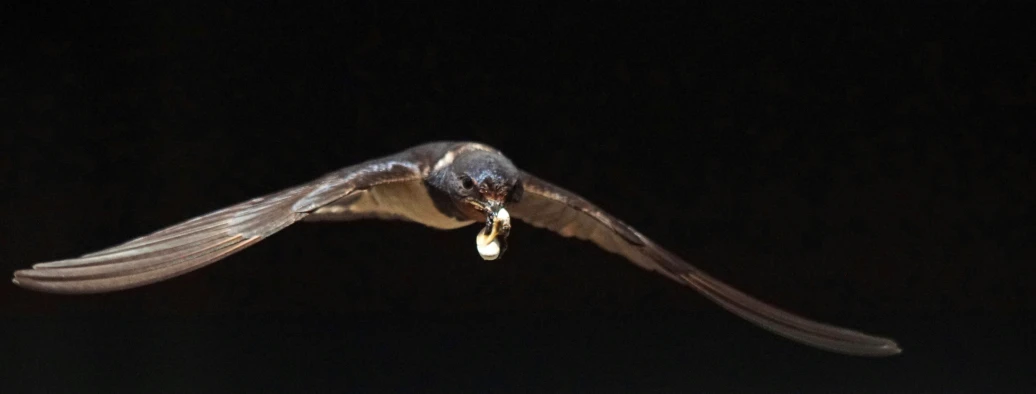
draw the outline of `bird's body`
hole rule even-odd
[[[346,167],[305,183],[221,209],[109,248],[76,258],[36,264],[30,269],[15,271],[13,283],[29,289],[53,293],[80,294],[124,290],[168,279],[211,264],[247,247],[299,221],[348,221],[362,219],[406,220],[441,230],[459,229],[475,223],[485,223],[476,238],[476,248],[485,260],[497,260],[506,250],[512,217],[535,227],[547,229],[563,236],[587,240],[638,265],[692,288],[737,315],[785,337],[826,350],[855,355],[884,356],[901,352],[894,341],[812,321],[767,305],[707,275],[580,196],[517,168],[506,156],[491,146],[470,142],[441,141],[419,145],[394,154]]]

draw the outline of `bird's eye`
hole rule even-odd
[[[462,180],[461,185],[464,189],[468,190],[473,189],[475,185],[473,180],[472,179],[468,177],[464,177]]]

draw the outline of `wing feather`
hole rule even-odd
[[[185,274],[213,263],[256,243],[298,221],[324,205],[332,203],[354,192],[375,185],[419,179],[427,165],[406,158],[403,153],[341,169],[310,182],[236,204],[191,219],[111,247],[74,258],[33,264],[32,269],[17,270],[12,281],[19,286],[39,291],[69,294],[81,294],[113,291],[142,286]]]
[[[561,235],[589,241],[610,252],[622,255],[638,266],[658,273],[696,290],[727,310],[770,331],[801,343],[835,352],[864,356],[887,356],[901,353],[900,349],[895,341],[809,320],[762,302],[714,278],[666,250],[618,219],[610,215],[576,194],[554,185],[531,174],[523,173],[524,196],[520,202],[509,207],[512,216],[533,226],[547,229]]]

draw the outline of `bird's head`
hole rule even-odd
[[[447,194],[458,213],[466,219],[486,223],[476,238],[476,242],[480,255],[487,260],[494,260],[500,257],[506,249],[508,236],[511,228],[510,215],[506,208],[508,204],[520,201],[522,194],[521,173],[510,160],[495,150],[469,149],[447,157],[450,161],[440,169],[439,179],[440,187]]]

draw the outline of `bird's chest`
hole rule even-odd
[[[366,190],[350,207],[350,211],[363,214],[385,214],[397,216],[438,229],[454,229],[470,225],[473,221],[462,221],[445,214],[437,207],[427,189],[420,180],[379,185]]]

